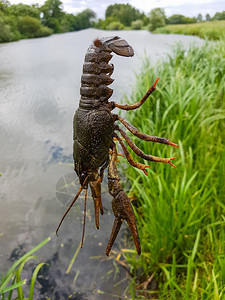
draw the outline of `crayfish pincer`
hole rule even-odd
[[[73,201],[61,220],[56,231],[57,233],[62,222],[82,191],[85,190],[83,231],[81,245],[83,246],[85,223],[87,190],[89,185],[94,203],[95,223],[98,230],[99,228],[99,212],[103,216],[103,209],[101,197],[101,183],[103,179],[104,170],[108,167],[108,184],[109,192],[113,197],[112,206],[115,217],[111,235],[106,250],[108,256],[119,231],[124,220],[126,220],[131,231],[138,254],[140,255],[141,249],[134,213],[129,199],[121,186],[116,164],[118,154],[114,140],[118,141],[122,148],[126,158],[131,165],[143,171],[147,175],[146,169],[149,165],[139,163],[134,161],[121,137],[122,136],[132,150],[140,157],[148,161],[167,163],[175,167],[171,161],[176,157],[168,158],[161,158],[143,153],[120,127],[115,123],[118,121],[134,135],[143,140],[155,142],[175,146],[179,146],[173,143],[168,139],[144,134],[117,114],[112,114],[112,109],[117,108],[124,110],[133,110],[139,108],[156,88],[159,77],[152,85],[140,101],[131,105],[123,104],[118,104],[112,101],[108,101],[114,91],[108,87],[113,81],[111,75],[114,69],[113,65],[109,63],[113,52],[121,56],[132,57],[134,53],[133,49],[124,39],[114,36],[115,37],[98,38],[91,44],[86,53],[83,68],[83,74],[81,78],[80,98],[79,107],[75,113],[73,125],[74,129],[73,139],[74,143],[73,147],[74,169],[79,178],[80,184],[79,190]]]

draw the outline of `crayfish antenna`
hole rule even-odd
[[[63,221],[70,210],[78,198],[80,194],[82,191],[82,186],[80,186],[79,190],[71,204],[67,210],[64,214],[56,230],[56,234],[58,237],[58,231]]]
[[[85,193],[84,206],[84,210],[83,225],[83,229],[81,243],[81,248],[83,248],[84,237],[85,229],[86,214],[86,205],[87,193],[87,189],[85,189]]]

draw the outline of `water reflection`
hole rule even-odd
[[[73,163],[73,160],[72,153],[70,154],[66,154],[63,147],[57,144],[52,142],[51,140],[47,140],[44,144],[44,151],[46,154],[43,158],[43,166],[45,167],[48,165],[59,162],[62,163],[70,163],[72,167]]]

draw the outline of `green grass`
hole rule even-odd
[[[3,274],[0,274],[0,293],[1,299],[9,299],[7,300],[13,299],[17,299],[32,300],[33,298],[33,294],[35,282],[39,271],[45,263],[41,263],[37,265],[33,272],[33,274],[31,280],[30,287],[29,298],[24,298],[23,287],[27,281],[26,279],[22,280],[21,279],[21,274],[23,269],[26,262],[32,259],[36,259],[36,257],[31,255],[42,247],[48,242],[49,242],[51,238],[47,238],[34,248],[28,252],[14,263],[10,269],[8,271],[4,277]],[[13,291],[16,290],[17,294],[17,298],[11,298],[14,297],[13,292]]]
[[[210,40],[218,40],[223,37],[225,36],[225,21],[213,21],[209,22],[204,22],[192,24],[169,25],[159,28],[158,27],[154,33],[171,33],[176,34],[193,35],[198,36],[202,38],[207,38]]]
[[[159,284],[157,290],[158,299],[194,299],[198,300],[225,299],[225,182],[225,74],[225,42],[221,40],[215,43],[207,44],[201,48],[193,47],[186,53],[181,46],[177,46],[166,61],[158,63],[156,67],[157,73],[146,61],[141,73],[137,75],[137,84],[130,103],[134,103],[142,97],[157,77],[162,77],[157,85],[157,89],[142,107],[135,111],[126,112],[126,119],[142,132],[162,137],[167,137],[172,141],[180,144],[179,148],[144,141],[132,136],[133,141],[146,153],[162,157],[178,157],[173,162],[178,168],[174,168],[167,164],[150,162],[149,177],[145,176],[143,172],[130,166],[126,170],[126,175],[132,187],[126,192],[135,194],[139,200],[136,213],[142,249],[142,255],[137,258],[135,251],[123,251],[122,254],[130,265],[130,270],[134,277],[132,284],[133,299],[147,299],[151,292],[147,288],[138,293],[138,297],[134,296],[137,285],[146,280],[151,279]],[[137,156],[133,155],[135,160],[142,162]]]

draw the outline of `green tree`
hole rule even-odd
[[[51,34],[52,34],[52,30],[49,28],[43,26],[40,21],[35,18],[28,16],[22,16],[18,18],[18,28],[23,38],[31,38],[47,36]]]
[[[218,12],[214,15],[213,19],[216,20],[225,20],[225,11],[224,11],[220,13]]]
[[[98,19],[98,21],[96,22],[94,22],[93,26],[96,28],[105,30],[109,27],[110,23],[117,22],[118,22],[115,18],[111,17],[109,17],[105,19]]]
[[[50,28],[56,33],[60,32],[60,18],[63,17],[62,8],[62,2],[59,0],[46,0],[43,6],[41,6],[40,11],[43,13],[42,24]]]
[[[198,14],[197,18],[197,22],[202,22],[203,19],[202,14]]]
[[[149,15],[150,20],[149,23],[149,29],[150,31],[154,31],[156,28],[165,26],[166,24],[166,18],[165,14],[164,9],[160,8],[156,8],[152,10],[151,11]]]
[[[8,7],[8,13],[17,17],[22,16],[29,16],[35,18],[40,19],[40,12],[39,8],[32,6],[27,5],[20,3],[21,4],[12,5]]]
[[[0,11],[0,43],[14,41],[20,39],[20,35],[17,29],[17,23],[15,18],[13,15],[12,17],[6,16]]]
[[[210,15],[208,14],[207,13],[205,17],[206,21],[210,21],[211,19]]]
[[[0,0],[0,11],[5,12],[6,11],[10,4],[8,0]]]
[[[85,9],[85,10],[80,13],[79,13],[75,16],[72,24],[73,30],[77,31],[78,30],[89,28],[93,26],[93,21],[96,17],[96,14],[90,9]]]
[[[4,14],[1,10],[0,13],[0,43],[3,42],[9,42],[17,40],[21,39],[20,38],[20,34],[17,27],[17,20],[15,16],[11,16],[7,14]]]
[[[142,20],[138,19],[140,20],[133,21],[131,24],[131,29],[136,30],[140,30],[142,28],[143,24]]]
[[[142,20],[144,26],[147,26],[149,23],[149,17],[147,16],[143,13],[142,15],[141,13],[141,18],[138,18]]]
[[[117,21],[113,21],[115,22],[110,22],[106,28],[106,30],[121,30],[125,27],[124,26],[121,22]]]
[[[166,20],[166,23],[169,24],[183,24],[196,23],[196,18],[185,17],[184,15],[179,14],[175,14],[173,15]]]
[[[60,32],[68,32],[73,31],[73,25],[75,17],[73,14],[69,14],[63,13],[63,15],[61,19],[60,28]]]
[[[125,26],[130,26],[132,21],[136,21],[135,20],[144,18],[145,15],[140,13],[140,11],[133,7],[129,4],[115,4],[107,7],[105,15],[106,19],[110,17],[114,19],[115,21],[119,21],[121,23]]]

